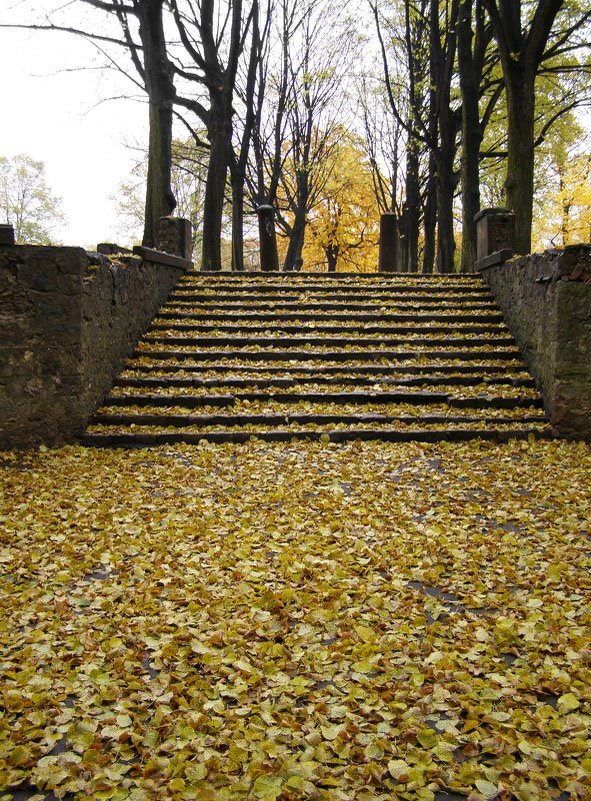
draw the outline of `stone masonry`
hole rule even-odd
[[[123,362],[187,267],[185,260],[167,256],[167,264],[158,264],[153,255],[150,262],[137,256],[111,256],[88,254],[78,247],[50,247],[3,244],[0,248],[0,448],[24,447],[72,441],[83,432],[89,416],[109,389]]]
[[[557,433],[562,436],[591,439],[591,245],[574,245],[561,250],[550,250],[543,253],[516,258],[506,263],[483,267],[480,271],[504,314],[505,321],[513,334],[543,395],[546,410]]]

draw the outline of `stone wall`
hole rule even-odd
[[[166,256],[167,264],[160,264],[152,251],[149,259],[138,256],[106,256],[87,253],[80,248],[0,245],[0,448],[18,448],[72,441],[83,432],[89,416],[109,390],[123,363],[180,277],[191,265],[183,259]]]
[[[482,268],[480,272],[502,310],[507,324],[514,336],[543,395],[546,410],[557,432],[562,436],[591,439],[591,245],[579,245],[513,259],[505,263]]]

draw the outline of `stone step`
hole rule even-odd
[[[552,434],[550,430],[531,428],[526,426],[521,428],[497,428],[484,426],[470,429],[455,428],[446,428],[431,430],[418,428],[402,430],[385,428],[379,429],[369,429],[355,428],[348,430],[337,429],[297,431],[286,429],[239,431],[234,430],[222,431],[207,431],[195,433],[184,432],[138,433],[120,433],[112,434],[93,432],[86,433],[81,440],[84,445],[95,447],[151,447],[179,443],[198,445],[202,441],[217,443],[243,443],[253,440],[259,440],[273,442],[289,442],[293,440],[312,440],[339,443],[360,440],[367,441],[376,440],[394,442],[418,442],[433,443],[445,441],[452,442],[463,442],[477,439],[496,442],[527,439],[533,437],[544,439],[551,438]]]
[[[213,287],[226,286],[234,287],[244,284],[279,287],[307,284],[346,286],[351,284],[359,286],[439,286],[443,285],[460,286],[484,286],[480,274],[461,274],[433,275],[413,273],[343,273],[333,274],[317,272],[297,273],[253,273],[235,274],[227,273],[207,274],[200,272],[188,272],[179,281],[179,285],[192,285]]]
[[[285,424],[323,426],[333,426],[340,425],[361,426],[369,424],[391,425],[395,422],[407,425],[447,425],[479,422],[483,420],[483,415],[463,416],[423,413],[419,416],[406,414],[395,415],[378,412],[363,412],[352,414],[347,414],[296,412],[256,414],[252,413],[217,414],[175,414],[170,412],[154,413],[122,413],[109,411],[108,407],[94,415],[91,426],[123,426],[130,427],[147,426],[184,428],[195,427],[201,428],[216,427],[237,427],[246,426],[279,427]],[[501,425],[545,422],[545,418],[537,413],[514,418],[490,418],[489,422]]]
[[[320,374],[293,378],[240,378],[224,376],[217,378],[184,378],[169,376],[155,378],[119,377],[116,387],[146,389],[153,389],[174,387],[186,389],[190,388],[227,387],[231,389],[251,387],[292,388],[296,384],[305,385],[311,383],[329,386],[352,385],[375,385],[375,376],[350,376],[345,379]],[[508,386],[526,388],[534,388],[534,381],[530,378],[512,378],[506,374],[495,377],[487,377],[484,381],[482,376],[463,376],[453,375],[442,377],[429,375],[410,378],[380,378],[380,386],[393,386],[408,387],[425,385],[434,386],[442,385],[465,387],[472,387],[484,383],[491,386]]]
[[[447,333],[453,335],[473,334],[482,336],[499,334],[508,335],[507,329],[500,324],[457,323],[451,333],[448,326],[442,324],[414,326],[408,325],[364,325],[361,331],[357,325],[328,325],[316,322],[309,325],[282,325],[278,322],[272,325],[219,324],[214,322],[209,325],[207,320],[190,323],[176,321],[173,317],[167,320],[158,316],[150,327],[150,332],[159,332],[165,330],[192,333],[205,336],[212,333],[252,335],[253,331],[260,331],[266,335],[276,334],[281,336],[293,334],[299,335],[308,332],[318,335],[323,334],[386,335],[384,336],[435,334]]]
[[[345,362],[362,361],[369,362],[382,360],[395,362],[408,361],[419,358],[428,359],[438,358],[447,360],[480,361],[484,355],[488,359],[501,359],[507,361],[521,358],[518,348],[508,348],[504,350],[487,350],[486,352],[453,350],[389,351],[364,350],[338,351],[271,350],[257,351],[235,350],[222,351],[218,350],[202,351],[136,349],[134,357],[169,360],[192,360],[198,362],[220,359],[240,359],[246,361],[268,362],[275,361],[304,361]]]
[[[123,395],[109,395],[105,400],[103,409],[109,406],[152,406],[193,408],[208,405],[229,407],[238,401],[271,401],[277,404],[311,403],[316,404],[399,404],[418,405],[445,404],[451,408],[502,409],[541,408],[542,404],[540,397],[513,397],[493,396],[455,397],[447,393],[433,391],[379,392],[341,392],[285,392],[278,394],[270,392],[244,392],[226,396],[176,395],[143,395],[139,394]]]
[[[439,287],[437,291],[430,290],[426,291],[418,290],[412,292],[404,291],[365,289],[353,292],[341,290],[335,292],[333,288],[324,290],[316,289],[312,291],[302,288],[294,291],[290,289],[280,293],[272,293],[253,287],[248,291],[242,286],[239,292],[196,292],[180,288],[173,290],[169,296],[169,301],[183,301],[200,304],[217,301],[221,303],[243,303],[250,304],[253,300],[266,303],[281,303],[288,302],[299,303],[303,301],[323,303],[330,301],[345,303],[353,303],[361,301],[377,303],[382,302],[433,304],[471,302],[491,302],[490,293],[475,288],[467,292],[458,290],[448,292]]]
[[[257,321],[262,322],[271,321],[282,322],[287,320],[296,321],[341,321],[362,324],[370,322],[420,323],[441,322],[452,324],[469,321],[473,324],[492,323],[501,323],[503,319],[500,311],[475,312],[470,314],[460,314],[456,312],[423,314],[419,313],[370,312],[365,314],[350,314],[334,312],[319,312],[315,314],[291,312],[281,313],[277,311],[265,312],[237,311],[233,313],[227,312],[203,312],[172,311],[166,303],[157,316],[163,319],[175,319],[230,322],[239,321]]]
[[[412,309],[440,311],[445,310],[452,312],[460,310],[464,313],[483,311],[496,310],[496,306],[493,300],[466,303],[438,301],[431,304],[390,301],[379,304],[372,302],[332,302],[285,301],[273,303],[253,297],[248,303],[249,314],[259,310],[263,312],[272,310],[282,315],[284,311],[290,312],[303,310],[305,312],[316,311],[323,316],[326,311],[336,311],[357,312],[383,310],[387,312],[395,309],[403,311]],[[170,297],[164,308],[168,310],[175,307],[181,309],[198,307],[204,314],[213,309],[217,313],[244,308],[244,304],[239,301],[233,302],[221,302],[217,298],[197,304],[190,299]]]
[[[501,335],[497,334],[493,337],[478,337],[470,338],[465,336],[406,339],[386,337],[369,337],[352,336],[346,337],[298,336],[290,337],[260,336],[252,335],[240,337],[194,335],[190,337],[173,334],[168,336],[148,333],[143,339],[144,343],[166,344],[171,346],[220,347],[240,347],[257,346],[269,348],[286,348],[302,346],[341,347],[361,346],[366,347],[393,347],[403,344],[417,344],[423,341],[431,347],[443,347],[451,344],[456,347],[481,347],[492,346],[490,348],[515,347],[515,341],[510,334]]]
[[[131,369],[136,372],[149,373],[159,372],[163,374],[181,372],[189,374],[211,372],[221,375],[245,371],[254,376],[263,373],[286,374],[294,376],[302,375],[314,380],[323,375],[329,377],[343,374],[370,377],[383,376],[388,378],[395,374],[419,376],[431,376],[437,371],[452,374],[473,374],[476,369],[474,365],[459,364],[455,365],[438,364],[415,365],[365,365],[350,367],[339,365],[307,366],[296,366],[289,364],[285,366],[275,364],[265,365],[231,365],[220,363],[209,365],[198,364],[194,365],[156,364],[138,364],[128,361],[126,369]],[[507,364],[497,364],[481,363],[477,365],[482,371],[481,375],[484,382],[486,375],[509,375]]]

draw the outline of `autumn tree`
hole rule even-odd
[[[379,231],[379,210],[372,187],[372,170],[358,139],[343,131],[338,133],[338,141],[330,156],[329,176],[318,195],[317,202],[309,216],[308,235],[303,252],[304,262],[316,268],[325,268],[330,273],[340,268],[352,271],[368,272],[376,270],[378,255],[377,250]]]
[[[47,245],[55,243],[52,230],[56,223],[63,221],[63,215],[61,211],[61,199],[53,195],[47,184],[45,176],[45,164],[41,161],[37,161],[25,154],[20,154],[12,158],[0,157],[0,215],[5,223],[14,226],[16,244],[34,244]]]
[[[584,35],[581,41],[579,36],[591,18],[591,11],[581,11],[578,5],[559,0],[538,0],[534,3],[523,3],[519,0],[483,0],[491,20],[498,49],[504,77],[507,118],[507,157],[505,186],[507,206],[515,212],[516,237],[515,246],[518,253],[530,253],[534,186],[534,164],[536,101],[536,83],[542,64],[556,59],[567,50],[572,54],[576,48],[585,46]]]
[[[343,99],[342,90],[348,65],[354,53],[354,39],[349,20],[337,10],[331,0],[313,0],[304,6],[301,24],[295,36],[291,39],[286,64],[289,93],[285,111],[288,140],[280,144],[284,155],[280,180],[283,203],[278,210],[278,220],[281,230],[290,238],[283,269],[287,272],[298,268],[301,263],[308,215],[315,205],[330,172],[328,165],[334,145],[334,133],[339,128],[340,106]]]

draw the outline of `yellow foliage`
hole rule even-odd
[[[535,250],[541,250],[549,244],[556,246],[564,246],[581,243],[591,242],[591,154],[579,154],[561,159],[557,165],[557,187],[547,189],[540,213],[534,221],[532,236]]]
[[[379,220],[380,213],[373,190],[371,170],[363,151],[354,141],[345,139],[333,152],[330,175],[319,202],[310,217],[307,237],[303,253],[304,263],[314,267],[335,263],[338,271],[374,272],[377,268],[378,254]]]

